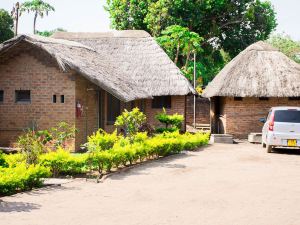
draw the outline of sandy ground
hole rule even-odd
[[[7,225],[55,225],[108,225],[113,224],[136,225],[163,225],[168,224],[177,225],[254,225],[300,225],[300,153],[296,151],[281,151],[276,153],[268,154],[258,145],[244,144],[231,145],[217,144],[201,149],[197,152],[187,153],[169,157],[165,159],[144,164],[122,173],[113,175],[102,183],[88,182],[84,180],[78,180],[66,183],[59,187],[46,188],[3,198],[0,203],[0,225]]]

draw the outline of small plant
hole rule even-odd
[[[163,108],[163,112],[156,115],[155,118],[159,121],[165,125],[165,131],[164,129],[160,129],[158,130],[159,132],[170,131],[172,132],[180,129],[183,121],[184,119],[183,115],[176,114],[170,115],[167,114],[165,108]]]
[[[50,129],[49,132],[55,148],[60,147],[65,148],[66,146],[66,142],[70,139],[74,138],[77,131],[75,127],[76,126],[72,126],[65,122],[60,122],[57,126]]]
[[[140,109],[136,107],[131,111],[127,111],[125,108],[125,111],[119,116],[118,116],[116,121],[115,124],[118,128],[122,128],[124,131],[124,135],[130,137],[130,138],[138,132],[142,124],[146,121],[146,117],[144,113],[139,110]]]
[[[112,133],[110,134],[101,129],[100,128],[97,132],[88,137],[88,141],[85,145],[89,152],[95,152],[100,151],[107,150],[111,149],[116,142],[119,138],[116,130]]]
[[[28,130],[27,132],[19,137],[18,140],[17,144],[21,151],[25,156],[27,165],[33,164],[37,164],[39,155],[42,153],[43,153],[44,147],[41,141],[40,140],[38,135],[36,135],[36,132],[32,130]]]

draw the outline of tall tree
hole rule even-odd
[[[11,15],[14,21],[14,28],[15,28],[14,30],[15,36],[18,35],[18,27],[20,12],[20,4],[18,1],[13,7],[12,12],[11,10]]]
[[[266,41],[269,43],[276,48],[277,48],[286,55],[293,60],[298,63],[300,63],[300,43],[293,40],[292,40],[290,36],[282,34],[276,34],[278,35],[274,35],[269,39]]]
[[[13,27],[13,19],[9,14],[8,12],[3,9],[0,9],[0,43],[1,43],[13,37],[14,36]]]
[[[34,18],[33,29],[34,35],[36,32],[36,24],[37,18],[39,15],[42,19],[46,13],[47,16],[50,11],[55,11],[54,7],[47,3],[41,0],[33,0],[31,1],[24,2],[21,6],[21,8],[20,12],[22,13],[25,11],[30,12],[34,12]]]
[[[108,0],[106,8],[109,12],[112,20],[112,27],[118,29],[142,29],[147,31],[154,36],[158,37],[162,35],[162,31],[173,25],[177,25],[187,28],[205,39],[201,43],[201,48],[204,50],[198,58],[199,67],[202,69],[204,75],[211,78],[224,66],[229,57],[235,56],[249,45],[259,40],[266,40],[277,25],[273,7],[269,1],[253,0],[196,0],[192,1],[188,0],[143,0],[139,1],[131,0]],[[129,10],[140,8],[141,4],[143,5],[142,13],[137,10]],[[173,50],[172,55],[176,55],[176,50]],[[205,82],[210,81],[207,78]]]

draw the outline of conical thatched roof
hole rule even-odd
[[[127,30],[123,31],[114,31],[103,33],[82,33],[60,32],[55,33],[52,38],[65,39],[78,42],[84,45],[94,48],[97,52],[106,56],[110,56],[111,64],[116,64],[124,76],[133,80],[137,83],[137,85],[152,96],[169,95],[186,95],[190,93],[195,93],[194,89],[186,78],[182,74],[176,65],[171,61],[167,55],[156,42],[147,32],[138,30]]]
[[[156,44],[155,48],[149,50],[143,59],[139,57],[139,65],[136,69],[130,62],[135,60],[129,58],[126,62],[117,59],[107,52],[97,50],[98,46],[92,45],[88,46],[87,44],[81,43],[74,41],[36,36],[21,35],[6,42],[0,45],[0,55],[21,43],[27,43],[43,50],[50,54],[57,62],[60,67],[63,71],[72,70],[76,71],[94,83],[123,101],[131,101],[136,99],[149,98],[158,95],[185,95],[193,91],[192,87],[176,66],[169,59],[158,45]],[[152,54],[158,54],[158,59],[154,63],[152,58],[146,58]],[[131,46],[127,46],[128,50],[137,46],[133,42]],[[125,48],[122,46],[111,46],[112,49]],[[156,73],[157,68],[161,68],[164,73]],[[164,57],[159,58],[162,54],[164,54]],[[122,57],[127,59],[127,55]],[[144,83],[148,84],[147,88]],[[143,55],[143,51],[139,54]],[[157,91],[155,93],[153,89]]]
[[[238,55],[230,63],[229,62],[206,88],[203,95],[204,97],[223,96],[248,97],[296,97],[300,96],[300,65],[290,59],[282,53],[265,42],[261,41],[251,45]]]

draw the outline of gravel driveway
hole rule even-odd
[[[119,224],[130,225],[196,225],[299,225],[300,221],[300,156],[297,152],[285,151],[269,154],[258,145],[242,143],[233,145],[215,144],[197,151],[174,156],[157,161],[146,163],[123,173],[113,175],[102,183],[97,184],[93,182],[80,179],[66,183],[59,187],[46,188],[8,197],[2,198],[0,204],[0,224],[7,225],[101,225]]]

